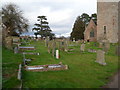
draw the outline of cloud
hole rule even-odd
[[[59,33],[65,35],[67,34],[65,33],[70,33],[72,31],[72,27],[74,23],[77,16],[82,14],[83,13],[88,13],[90,15],[97,12],[96,7],[97,9],[97,1],[95,0],[28,0],[30,1],[24,0],[2,0],[2,5],[7,4],[7,3],[12,2],[16,4],[21,8],[19,9],[22,9],[24,13],[24,16],[28,19],[30,24],[30,28],[35,27],[33,26],[36,22],[37,24],[37,16],[43,15],[47,16],[48,22],[49,22],[49,26],[50,26],[54,33],[59,34]]]

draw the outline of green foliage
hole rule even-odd
[[[96,25],[97,23],[97,14],[95,14],[95,13],[90,16],[88,14],[84,13],[80,16],[78,16],[74,24],[71,34],[70,38],[72,39],[75,38],[75,40],[84,39],[84,36],[85,26],[86,28],[89,23],[92,18]]]
[[[86,27],[90,21],[90,19],[91,19],[89,15],[85,13],[83,13],[80,17],[80,18],[84,23]]]
[[[85,29],[85,25],[83,21],[81,20],[79,16],[78,16],[75,22],[73,27],[73,31],[71,33],[71,39],[75,38],[75,40],[84,39],[84,34],[83,33]]]
[[[47,20],[46,16],[38,16],[37,22],[38,20],[39,22],[40,23],[36,24],[33,25],[37,26],[32,29],[38,32],[34,35],[36,35],[36,39],[38,34],[41,35],[42,38],[45,37],[49,36],[51,39],[54,35],[55,34],[51,33],[52,31],[48,25],[48,22],[45,20]],[[43,20],[44,20],[44,21],[43,22]]]

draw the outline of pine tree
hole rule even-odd
[[[35,33],[38,33],[34,35],[36,35],[36,39],[38,34],[41,35],[41,38],[49,36],[49,37],[53,37],[54,35],[55,34],[51,33],[52,31],[48,25],[47,19],[46,16],[40,16],[36,17],[39,18],[36,20],[40,22],[33,25],[37,26],[32,29],[38,32]]]

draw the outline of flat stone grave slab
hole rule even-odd
[[[26,64],[25,69],[25,70],[30,71],[36,71],[34,72],[39,71],[53,71],[66,70],[68,69],[68,65],[58,64],[52,64],[48,65],[41,65],[31,66],[27,66]]]
[[[19,46],[19,48],[18,46],[19,50],[35,50],[35,47],[31,46],[32,47],[28,46]]]
[[[30,52],[23,52],[23,54],[34,55],[40,55],[40,53],[36,53]]]
[[[94,53],[98,52],[96,50],[92,49],[88,49],[88,52]]]

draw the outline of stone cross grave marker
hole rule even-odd
[[[85,44],[83,44],[85,43],[81,44],[80,51],[83,52],[85,51]]]
[[[98,50],[97,53],[97,58],[95,62],[96,62],[102,65],[106,65],[105,58],[105,51],[101,50]]]

